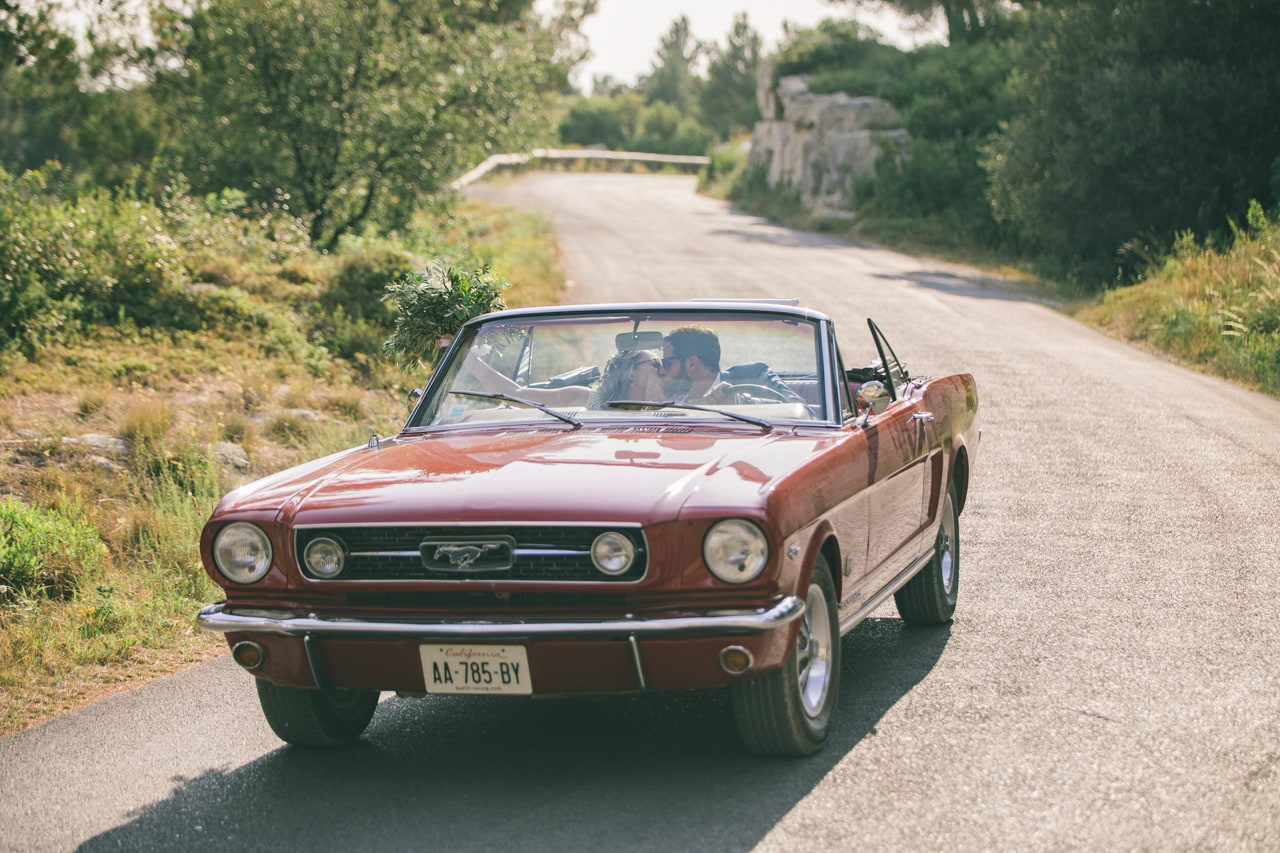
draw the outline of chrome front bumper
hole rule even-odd
[[[263,633],[287,636],[381,636],[483,639],[540,637],[669,636],[692,634],[751,634],[769,631],[786,625],[803,615],[806,603],[796,596],[785,596],[768,608],[749,610],[725,610],[690,616],[575,621],[571,620],[474,620],[392,621],[348,619],[318,616],[314,613],[298,617],[287,612],[255,608],[229,610],[225,603],[206,606],[197,617],[198,626],[210,631]]]

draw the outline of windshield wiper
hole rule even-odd
[[[672,408],[709,412],[758,426],[767,431],[772,431],[774,427],[773,423],[767,420],[719,408],[694,404],[671,401],[654,402],[619,400],[604,403],[605,407],[633,410]]]
[[[457,395],[497,400],[535,409],[578,428],[582,427],[582,422],[566,414],[559,412],[541,404],[530,400],[501,393],[471,391],[452,389],[446,393]]]

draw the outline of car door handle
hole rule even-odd
[[[926,412],[918,412],[912,415],[913,420],[926,423],[934,421],[934,416],[932,412]]]

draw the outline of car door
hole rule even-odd
[[[908,566],[919,556],[921,534],[933,465],[929,462],[928,415],[909,394],[910,378],[880,330],[872,320],[867,320],[879,356],[880,370],[890,399],[883,411],[871,414],[863,422],[868,452],[870,488],[867,568],[869,574],[892,576]]]
[[[857,607],[862,601],[862,592],[858,584],[867,572],[869,516],[868,509],[872,489],[867,472],[866,434],[859,424],[842,358],[836,345],[834,330],[829,328],[829,346],[833,356],[830,372],[835,378],[833,400],[840,414],[840,421],[849,438],[842,443],[836,457],[836,464],[840,465],[846,476],[846,494],[830,515],[841,547],[842,565],[838,568],[844,579],[841,585],[845,597],[838,603],[842,614]]]

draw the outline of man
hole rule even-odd
[[[720,380],[720,345],[716,333],[702,326],[684,326],[671,331],[663,340],[662,377],[668,397],[671,401],[708,405],[718,405],[733,402],[729,384]]]

